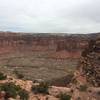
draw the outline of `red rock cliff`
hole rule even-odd
[[[82,51],[87,45],[88,40],[91,38],[95,38],[100,37],[100,36],[99,32],[98,34],[88,35],[81,35],[81,34],[79,35],[75,34],[71,35],[67,35],[63,34],[65,35],[51,34],[28,34],[20,33],[4,32],[0,32],[0,53],[16,51],[50,51],[57,52],[64,51],[68,54],[71,54],[71,56],[76,55],[74,56],[78,55],[77,56],[79,55],[80,57],[80,51]]]

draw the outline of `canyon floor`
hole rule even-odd
[[[65,77],[70,73],[73,73],[74,72],[78,62],[78,58],[65,58],[63,59],[50,57],[50,51],[49,53],[47,52],[17,52],[19,51],[15,52],[2,54],[0,56],[0,68],[2,71],[3,72],[7,73],[9,75],[14,75],[13,71],[17,71],[22,74],[23,74],[25,79],[29,79],[33,80],[33,81],[37,79],[41,79],[47,81],[56,80]]]

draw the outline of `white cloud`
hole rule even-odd
[[[14,31],[33,32],[67,32],[65,33],[70,32],[70,33],[74,32],[85,33],[92,32],[96,32],[100,31],[99,26],[100,28],[100,8],[99,3],[100,5],[100,0],[0,0],[0,31]]]

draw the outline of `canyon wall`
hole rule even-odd
[[[89,34],[85,35],[79,34],[71,34],[73,35],[65,34],[48,34],[50,33],[46,34],[41,34],[37,33],[37,34],[20,33],[4,32],[0,32],[0,53],[3,53],[17,51],[26,51],[30,52],[28,51],[35,52],[33,51],[45,52],[45,51],[49,52],[53,52],[60,53],[58,52],[64,51],[64,55],[69,54],[72,56],[75,55],[80,56],[80,52],[86,47],[89,40],[92,39],[100,37],[100,34],[99,33],[95,34]],[[58,55],[60,54],[56,54]]]

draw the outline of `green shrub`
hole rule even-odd
[[[0,72],[0,80],[4,80],[8,77],[7,76]]]
[[[27,91],[25,90],[20,90],[22,91],[18,91],[20,92],[18,93],[20,97],[21,100],[28,100],[28,98],[29,96]]]
[[[88,89],[87,85],[80,85],[79,90],[83,92],[87,91],[87,87]]]
[[[59,99],[62,100],[71,100],[71,96],[64,93],[60,93],[58,96]]]
[[[11,97],[14,98],[16,97],[19,90],[21,90],[20,86],[16,85],[13,83],[5,83],[1,85],[0,88],[1,91],[5,91],[6,93],[6,99]]]
[[[35,86],[32,87],[32,91],[35,93],[39,93],[48,94],[48,92],[49,84],[44,82],[41,82],[39,85]]]

